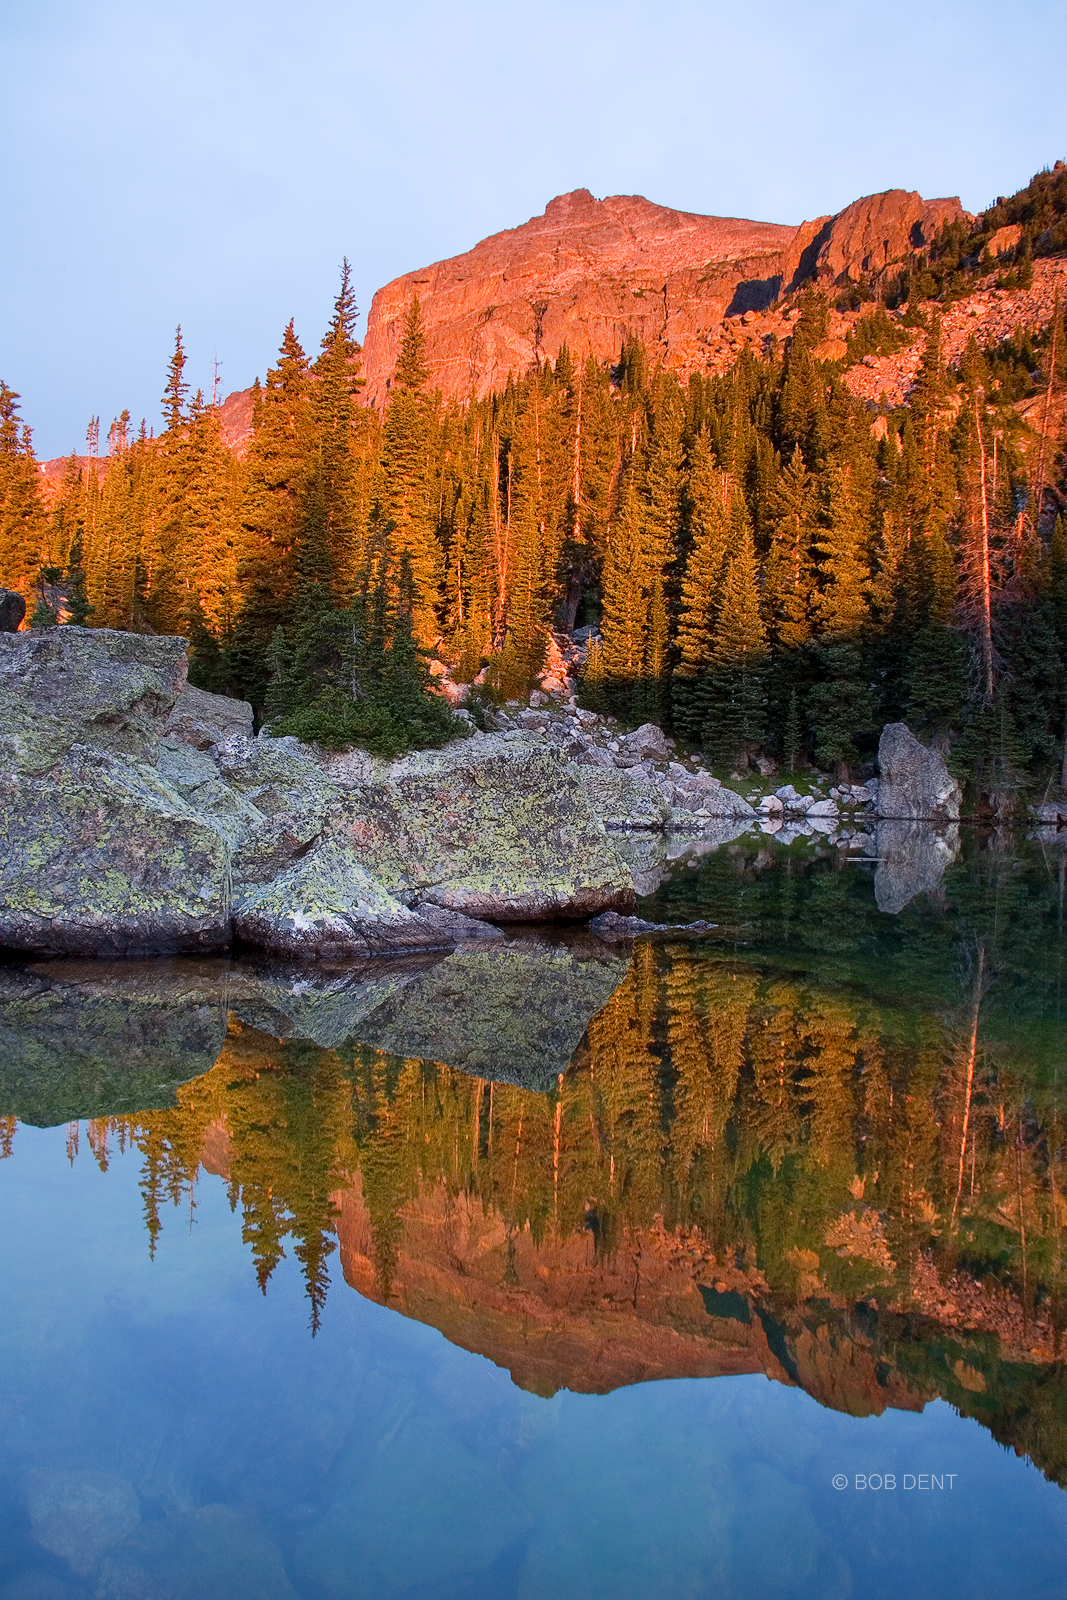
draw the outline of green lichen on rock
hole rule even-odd
[[[488,737],[467,739],[437,752],[421,752],[378,769],[374,781],[344,796],[331,815],[332,832],[349,840],[368,869],[395,893],[410,894],[468,915],[506,922],[563,916],[585,917],[606,909],[627,907],[633,900],[632,879],[588,801],[580,782],[553,749]]]
[[[45,777],[0,773],[0,946],[46,954],[128,955],[223,949],[230,941],[230,851],[223,835],[151,767],[75,745]]]
[[[329,838],[266,884],[237,886],[232,913],[235,936],[259,947],[291,955],[336,957],[348,954],[369,955],[439,947],[452,943],[395,899],[360,863],[351,845]]]
[[[76,743],[140,761],[154,762],[165,722],[184,685],[187,671],[186,640],[172,636],[150,636],[66,626],[14,634],[0,633],[0,748],[6,765],[24,773],[44,773]]]

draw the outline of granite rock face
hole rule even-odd
[[[222,834],[150,766],[75,744],[44,776],[0,773],[0,946],[47,955],[124,956],[202,951],[225,948],[230,941],[230,854]]]
[[[942,756],[922,745],[903,722],[884,726],[879,743],[878,760],[880,772],[877,807],[880,815],[885,818],[951,822],[959,821],[962,791],[958,782],[950,775]]]
[[[710,344],[749,313],[763,313],[783,294],[814,278],[850,277],[926,248],[942,222],[964,215],[958,200],[932,200],[899,190],[860,199],[839,213],[795,226],[683,213],[655,204],[640,196],[613,196],[600,200],[580,188],[551,201],[542,215],[485,239],[464,254],[409,273],[380,288],[372,301],[363,353],[366,401],[380,408],[387,404],[405,319],[414,295],[420,299],[431,384],[455,400],[502,390],[509,374],[522,375],[537,363],[556,359],[564,342],[580,363],[589,353],[601,362],[616,361],[625,336],[636,336],[669,367],[682,373],[709,368]]]
[[[483,735],[387,764],[358,751],[332,756],[291,738],[250,737],[247,705],[185,688],[185,641],[65,627],[0,639],[0,946],[47,956],[124,956],[202,952],[227,948],[233,938],[291,956],[351,957],[448,948],[470,936],[464,917],[506,921],[586,917],[633,901],[633,881],[565,750]],[[416,899],[457,917],[429,920],[409,909]]]
[[[234,896],[233,923],[235,937],[260,948],[288,955],[326,959],[399,953],[452,946],[453,940],[393,898],[364,868],[351,845],[329,838],[267,883],[239,887]]]
[[[219,744],[231,734],[239,734],[250,738],[253,731],[253,708],[249,703],[205,691],[187,682],[172,709],[165,725],[165,734],[176,741],[203,750]]]
[[[65,626],[15,634],[0,633],[0,759],[22,773],[44,773],[76,743],[137,761],[155,762],[166,719],[186,683],[186,640],[170,636],[157,637]]]

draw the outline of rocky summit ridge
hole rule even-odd
[[[568,346],[573,356],[615,361],[625,337],[637,337],[671,369],[703,370],[712,363],[724,331],[735,318],[763,312],[808,280],[857,278],[928,247],[944,223],[967,217],[957,198],[926,200],[916,193],[896,189],[857,200],[841,211],[796,226],[679,212],[635,195],[596,199],[584,188],[554,198],[539,217],[485,239],[463,254],[405,274],[378,290],[371,305],[363,354],[366,400],[380,407],[386,400],[411,299],[418,296],[425,326],[427,363],[432,384],[447,398],[482,397]]]

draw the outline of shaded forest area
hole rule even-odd
[[[769,348],[747,347],[728,373],[680,381],[631,340],[610,368],[567,352],[482,401],[446,405],[429,385],[417,300],[412,303],[385,413],[361,405],[355,304],[346,264],[331,323],[313,360],[287,327],[276,364],[253,390],[253,439],[240,461],[222,443],[217,406],[187,394],[180,329],[164,392],[164,431],[133,433],[126,413],[111,425],[106,463],[72,464],[55,502],[45,508],[31,442],[11,389],[0,389],[0,581],[30,597],[35,627],[63,621],[187,635],[193,644],[193,681],[249,699],[276,729],[386,751],[442,741],[457,730],[443,700],[427,694],[431,656],[483,701],[526,696],[543,663],[549,630],[588,630],[582,698],[632,723],[657,720],[727,773],[765,753],[790,768],[807,761],[842,772],[871,760],[883,722],[904,718],[1000,813],[1067,783],[1067,535],[1061,419],[1067,358],[1062,306],[1047,328],[982,349],[973,338],[954,368],[945,363],[939,309],[997,274],[1023,282],[1035,256],[1064,249],[1067,174],[1058,166],[965,227],[947,227],[927,257],[872,281],[802,290],[790,338]],[[868,408],[843,382],[849,364],[921,335],[924,357],[907,406]],[[830,304],[837,294],[862,311],[843,358],[820,359]],[[1020,230],[1009,257],[993,258],[989,245],[1005,227]],[[1019,403],[1044,398],[1026,422]]]

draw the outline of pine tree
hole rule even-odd
[[[716,616],[718,612],[729,544],[728,498],[729,480],[715,469],[707,436],[701,433],[692,445],[687,489],[688,511],[688,549],[681,586],[676,640],[677,660],[673,674],[672,705],[675,728],[685,739],[698,739],[703,715],[699,703],[701,677],[709,663]]]
[[[760,614],[758,572],[751,533],[746,525],[739,546],[729,561],[704,695],[703,745],[711,761],[726,767],[747,761],[746,746],[760,744],[764,734],[764,706],[767,636]]]
[[[781,475],[771,510],[774,531],[764,573],[763,606],[770,637],[782,650],[794,652],[806,645],[811,635],[814,598],[813,554],[817,531],[815,492],[799,447],[795,447],[789,464]]]
[[[176,330],[174,352],[169,363],[167,381],[161,402],[164,412],[167,430],[173,433],[179,429],[184,419],[185,405],[189,387],[183,376],[187,358],[184,351],[180,324]]]
[[[19,395],[0,380],[0,584],[28,596],[40,563],[46,524],[30,430],[19,419]]]
[[[425,339],[418,297],[413,296],[406,319],[382,439],[383,512],[395,524],[395,549],[408,552],[415,583],[414,630],[419,643],[427,647],[436,643],[440,630],[437,612],[442,600],[443,561],[432,508],[429,460],[433,427],[432,405],[425,392],[428,374],[425,357]]]

